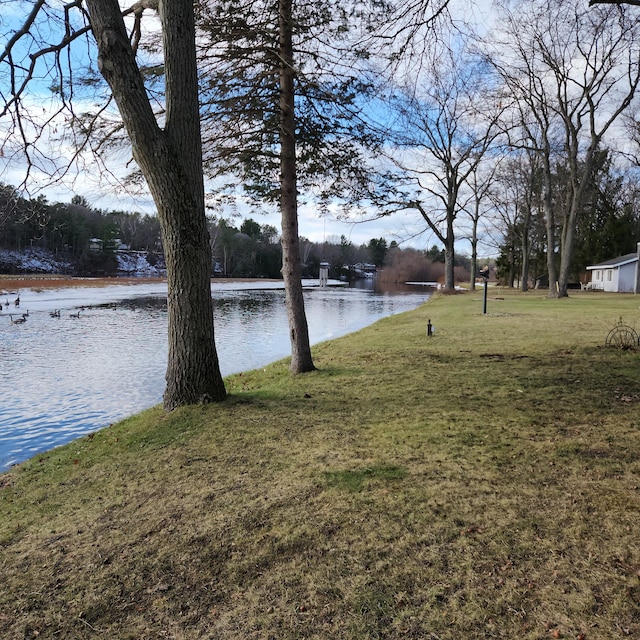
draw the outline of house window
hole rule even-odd
[[[599,270],[597,270],[596,273],[596,279],[597,281],[601,281],[602,279],[602,272]]]
[[[607,279],[610,283],[612,280],[612,270],[608,270],[607,275]]]

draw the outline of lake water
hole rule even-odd
[[[167,356],[166,283],[143,283],[137,284],[36,291],[22,289],[19,309],[14,307],[12,295],[0,314],[0,470],[161,402]],[[223,376],[260,367],[291,354],[282,283],[213,283],[216,345]],[[312,345],[358,330],[385,316],[415,308],[428,299],[430,290],[423,287],[405,287],[394,293],[379,293],[370,288],[314,287],[305,290],[305,306]],[[28,311],[26,323],[13,324],[8,316],[11,312],[15,318]],[[60,317],[50,316],[55,309],[60,309]],[[79,318],[70,317],[82,307]]]

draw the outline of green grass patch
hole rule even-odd
[[[285,361],[227,378],[229,398],[221,404],[187,407],[166,415],[158,407],[35,458],[0,475],[0,638],[22,638],[327,639],[579,638],[602,639],[640,637],[640,556],[637,527],[640,511],[640,352],[604,346],[606,336],[621,316],[629,326],[640,325],[638,296],[580,292],[565,300],[548,300],[542,292],[491,291],[485,316],[480,293],[435,297],[414,312],[389,317],[362,331],[313,348],[317,371],[292,378]],[[426,337],[427,319],[437,328],[434,337]]]
[[[396,466],[386,466],[385,465],[360,469],[333,471],[325,471],[325,476],[329,486],[348,491],[355,492],[362,491],[365,485],[368,487],[374,484],[381,484],[385,485],[395,481],[404,479],[407,475],[407,470]]]

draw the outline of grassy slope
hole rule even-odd
[[[589,293],[553,302],[538,292],[492,294],[485,317],[480,294],[437,297],[416,311],[388,318],[365,330],[314,348],[317,372],[291,378],[284,362],[228,379],[230,398],[222,405],[191,407],[166,415],[156,408],[13,469],[0,480],[0,638],[348,639],[379,638],[602,638],[640,637],[640,551],[638,533],[640,502],[640,365],[638,352],[604,347],[605,337],[620,315],[630,324],[639,324],[638,297]],[[435,337],[425,337],[427,317],[436,325]]]

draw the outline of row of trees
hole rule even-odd
[[[492,28],[479,36],[454,19],[455,0],[371,3],[217,0],[140,0],[121,8],[117,0],[83,0],[65,5],[34,0],[31,13],[9,39],[0,59],[7,87],[1,117],[8,118],[5,156],[22,151],[29,174],[57,170],[47,144],[63,121],[69,128],[74,160],[89,147],[106,161],[123,136],[156,203],[169,276],[169,363],[165,406],[224,396],[215,352],[208,281],[211,253],[204,204],[204,175],[213,180],[215,200],[250,196],[266,206],[275,202],[282,214],[282,272],[285,280],[292,349],[292,372],[313,370],[300,285],[302,257],[297,224],[298,197],[314,199],[320,207],[344,207],[345,215],[387,215],[407,209],[445,246],[445,287],[454,287],[455,246],[462,217],[468,222],[473,264],[493,201],[489,196],[500,165],[530,157],[541,185],[546,265],[553,295],[567,295],[579,223],[584,215],[598,153],[627,114],[631,132],[637,131],[632,110],[640,77],[640,22],[628,9],[600,6],[589,9],[582,0],[533,0],[525,5],[501,1]],[[27,87],[42,91],[41,77],[51,81],[55,102],[41,118],[27,103]],[[530,259],[531,236],[523,233],[522,262]],[[149,9],[160,19],[145,30],[140,26]],[[563,185],[557,186],[558,166],[566,171]],[[81,43],[77,56],[62,54]]]
[[[492,27],[481,34],[458,31],[445,43],[436,43],[434,63],[425,62],[428,72],[394,80],[390,101],[394,119],[390,127],[394,146],[388,153],[391,177],[388,191],[380,191],[376,203],[382,210],[413,209],[444,246],[447,257],[446,287],[454,286],[452,271],[455,243],[464,235],[471,240],[474,265],[479,242],[493,239],[502,252],[503,275],[512,283],[517,274],[524,287],[542,272],[549,278],[549,296],[566,296],[570,282],[578,279],[585,265],[598,260],[601,252],[587,253],[595,245],[619,255],[640,239],[635,218],[634,174],[639,166],[633,151],[638,148],[637,93],[640,80],[640,26],[636,10],[598,6],[590,8],[578,0],[534,0],[525,4],[496,1]],[[608,206],[596,194],[596,182],[609,180],[609,187],[620,181],[617,200],[607,215],[600,208]],[[615,243],[597,235],[603,231],[603,216],[608,217],[607,231],[613,233],[612,217],[620,220],[628,241]]]
[[[155,216],[122,211],[104,211],[92,208],[84,198],[75,195],[70,203],[50,203],[42,196],[32,199],[22,197],[15,188],[0,184],[0,248],[19,251],[29,248],[45,250],[73,265],[77,274],[116,273],[115,251],[119,248],[147,253],[151,262],[163,256],[159,219]],[[212,257],[211,276],[281,278],[282,248],[277,228],[248,218],[236,225],[232,220],[210,216],[207,221]],[[321,262],[329,262],[331,278],[354,278],[359,274],[354,265],[365,264],[378,268],[416,262],[406,279],[419,279],[424,271],[424,263],[444,263],[444,253],[434,246],[427,252],[401,249],[395,242],[388,243],[384,238],[375,238],[359,247],[343,236],[319,244],[300,237],[302,277],[318,278]]]
[[[518,283],[525,291],[531,282],[546,284],[548,271],[547,234],[544,201],[544,177],[534,155],[530,153],[503,163],[496,173],[488,198],[494,208],[485,221],[494,227],[500,250],[497,261],[497,274],[499,279],[511,287]],[[621,173],[613,164],[611,150],[599,148],[595,155],[589,184],[585,190],[583,201],[575,229],[575,249],[572,253],[569,269],[569,281],[574,284],[588,282],[587,266],[635,251],[640,237],[640,181],[637,173]],[[550,200],[555,210],[560,210],[568,197],[568,169],[560,164],[552,169],[550,185]],[[559,237],[563,227],[556,221],[555,234]]]
[[[623,117],[631,118],[627,126],[634,130],[632,105],[635,100],[640,78],[640,24],[632,11],[607,7],[586,8],[575,2],[549,3],[534,3],[522,11],[504,6],[500,26],[485,47],[501,82],[500,88],[508,102],[507,113],[513,124],[506,130],[510,150],[530,176],[526,188],[532,203],[538,202],[543,215],[546,268],[550,284],[550,295],[565,296],[577,263],[576,249],[579,230],[588,230],[587,219],[597,205],[597,178],[606,168],[608,156],[602,149],[606,139],[612,144],[621,141]],[[525,260],[532,258],[531,247],[536,241],[528,231],[534,227],[535,220],[524,200],[515,201],[521,208],[520,223],[522,234],[521,251]],[[527,263],[523,262],[523,283],[526,288]]]
[[[32,199],[22,197],[14,187],[0,184],[0,248],[19,250],[30,247],[46,249],[76,265],[76,272],[86,275],[117,268],[111,252],[119,245],[148,253],[151,261],[162,251],[158,217],[135,212],[105,211],[92,208],[84,198],[75,196],[70,203],[49,203],[43,195]],[[501,282],[510,286],[520,283],[525,288],[532,282],[539,282],[547,276],[546,237],[542,190],[542,177],[531,155],[502,163],[495,173],[486,197],[493,207],[483,220],[488,234],[495,236],[499,252],[496,275]],[[576,231],[576,245],[570,271],[573,282],[586,280],[586,266],[634,251],[640,234],[640,185],[636,173],[622,173],[614,166],[611,150],[600,150],[596,157],[594,173]],[[207,223],[213,255],[212,274],[236,277],[257,277],[280,278],[282,254],[277,229],[270,225],[262,225],[252,219],[243,220],[239,225],[228,219],[210,216]],[[347,266],[359,263],[372,263],[378,267],[390,265],[385,260],[389,248],[400,250],[394,241],[389,245],[384,238],[372,239],[365,245],[357,246],[343,237],[320,244],[301,238],[302,275],[306,278],[318,276],[320,262],[327,261],[332,265],[331,277],[348,276]],[[445,263],[445,250],[434,245],[427,252],[405,251],[403,263],[408,266],[410,255],[419,265],[425,255],[432,263]],[[565,199],[566,169],[557,166],[553,173],[553,201]],[[91,239],[101,240],[105,260],[101,261],[90,248]],[[444,280],[444,272],[433,278],[420,275],[425,270],[417,266],[414,275],[405,279]],[[471,270],[471,260],[456,253],[455,264]],[[456,282],[466,279],[457,272]]]
[[[120,239],[133,249],[151,251],[155,249],[160,237],[158,219],[154,216],[118,211],[105,212],[91,207],[82,196],[74,196],[70,203],[50,203],[43,194],[36,198],[24,198],[16,188],[8,185],[0,185],[0,247],[7,249],[20,250],[31,247],[47,249],[55,254],[63,254],[75,260],[89,249],[91,239],[100,239],[105,246],[113,246],[115,240]]]

